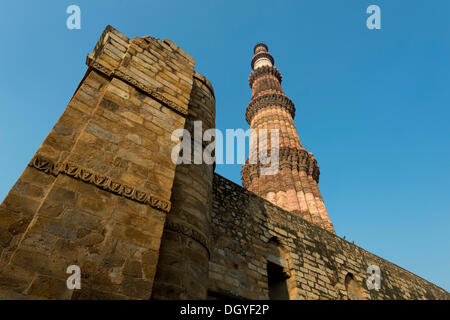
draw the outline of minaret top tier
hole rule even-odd
[[[272,56],[268,51],[268,46],[263,43],[258,43],[254,48],[254,53],[251,64],[253,70],[252,71],[249,77],[249,84],[252,90],[252,102],[259,97],[264,97],[269,98],[268,95],[276,95],[278,99],[285,100],[288,105],[289,110],[294,117],[294,108],[293,104],[285,95],[282,89],[281,84],[282,77],[280,72],[274,65],[274,60]]]
[[[265,66],[273,66],[274,64],[274,59],[270,53],[268,51],[268,46],[263,43],[259,43],[255,45],[254,50],[254,54],[253,58],[251,62],[251,66],[253,70]]]

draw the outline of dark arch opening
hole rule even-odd
[[[347,291],[348,299],[351,300],[364,300],[364,297],[361,285],[356,281],[354,276],[352,273],[348,273],[345,278],[345,286]]]
[[[279,239],[275,236],[274,236],[270,238],[268,242],[270,243],[268,244],[272,243],[278,246],[282,244],[281,243]]]
[[[274,300],[289,300],[289,292],[287,280],[290,277],[287,271],[288,264],[285,258],[283,251],[282,245],[280,241],[277,237],[273,237],[268,241],[267,264],[267,275],[268,279],[269,299]]]
[[[276,264],[268,261],[267,266],[268,282],[269,294],[269,299],[274,300],[289,300],[289,294],[286,280],[289,278],[284,271],[282,266]]]

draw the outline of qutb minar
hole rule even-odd
[[[266,44],[260,43],[255,46],[251,66],[253,70],[249,78],[249,83],[252,90],[251,100],[246,110],[246,118],[252,129],[279,130],[279,170],[276,174],[268,175],[260,175],[261,164],[244,164],[242,171],[242,183],[244,187],[265,199],[290,212],[329,231],[335,232],[327,212],[318,185],[320,172],[318,164],[312,153],[308,153],[302,146],[294,123],[295,109],[294,104],[285,94],[281,86],[281,73],[274,65],[274,59],[269,52]]]

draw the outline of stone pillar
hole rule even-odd
[[[192,164],[181,164],[177,166],[171,200],[172,208],[167,217],[164,230],[152,299],[207,299],[210,246],[210,214],[212,202],[213,164],[194,164],[194,153],[203,152],[201,135],[195,136],[194,127],[194,121],[201,121],[203,131],[215,127],[215,100],[212,87],[208,80],[197,72],[194,76],[194,82],[186,125],[186,129],[191,133],[193,150],[192,155]]]
[[[192,89],[195,60],[170,41],[147,37],[130,39],[108,25],[93,52],[87,56],[88,70],[65,111],[36,153],[25,170],[0,207],[0,296],[20,298],[73,299],[113,298],[118,299],[147,299],[151,296],[164,224],[171,207],[172,188],[176,166],[171,160],[171,152],[175,143],[170,140],[173,130],[184,128]],[[66,287],[67,269],[71,264],[81,267],[81,290],[70,290]]]

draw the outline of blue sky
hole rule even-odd
[[[318,160],[321,170],[320,188],[337,233],[358,245],[450,291],[450,200],[450,128],[448,121],[450,114],[450,23],[448,19],[450,4],[449,0],[419,1],[344,0],[252,1],[19,1],[3,0],[0,6],[0,106],[2,114],[0,118],[0,200],[4,198],[65,108],[86,70],[85,57],[91,51],[106,25],[110,24],[129,37],[149,35],[159,38],[169,38],[197,60],[196,69],[210,79],[216,91],[216,128],[248,128],[244,114],[251,95],[248,80],[253,45],[261,41],[267,43],[283,76],[283,89],[296,105],[297,111],[295,121],[302,143]],[[382,16],[382,30],[368,30],[366,8],[372,4],[380,5]],[[82,15],[81,30],[68,30],[66,8],[72,4],[80,5]],[[240,184],[240,165],[219,165],[216,172]]]

